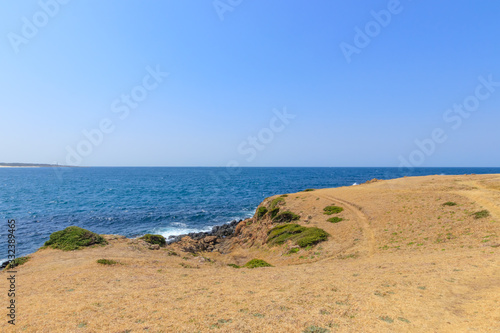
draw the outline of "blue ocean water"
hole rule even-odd
[[[0,247],[0,258],[7,258],[7,219],[16,219],[17,256],[35,252],[49,237],[51,233],[72,225],[79,226],[101,234],[119,234],[129,237],[136,237],[148,233],[159,233],[165,236],[210,230],[212,226],[252,216],[256,208],[263,199],[271,195],[296,192],[309,188],[324,188],[344,186],[362,183],[373,178],[388,179],[416,175],[483,173],[500,173],[500,168],[418,168],[403,172],[397,168],[245,168],[237,169],[215,168],[122,168],[0,168],[0,242],[5,245]]]

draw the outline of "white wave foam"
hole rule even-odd
[[[171,236],[176,236],[190,233],[207,232],[212,230],[212,226],[208,226],[200,229],[193,228],[177,227],[170,227],[154,229],[153,232],[155,234],[159,234],[163,236],[167,239]]]
[[[359,185],[359,184],[355,182],[355,183],[352,184],[352,186],[356,186]]]
[[[155,234],[159,234],[163,236],[167,239],[171,236],[177,236],[190,233],[208,232],[212,231],[212,229],[215,225],[203,227],[204,228],[188,228],[186,223],[178,222],[172,222],[170,227],[157,228],[153,229],[151,233]],[[220,224],[216,224],[219,225],[226,224],[236,220],[246,219],[240,215],[241,216],[234,216],[230,221]],[[255,212],[252,213],[246,212],[247,218],[254,216]]]

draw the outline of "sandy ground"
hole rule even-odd
[[[228,254],[206,253],[196,256],[176,251],[178,255],[171,255],[171,249],[149,250],[135,240],[108,236],[109,246],[69,252],[47,249],[34,253],[31,260],[18,268],[16,284],[17,294],[17,315],[15,328],[7,323],[7,272],[1,272],[3,312],[0,328],[2,332],[296,332],[324,332],[320,328],[335,332],[500,332],[500,175],[466,175],[462,176],[434,176],[405,178],[347,187],[289,194],[284,208],[301,215],[300,224],[319,227],[331,234],[330,239],[310,249],[288,255],[288,245],[270,248],[257,236],[248,242],[248,234],[258,234],[265,224],[252,223],[238,236]],[[228,263],[243,264],[251,258],[265,259],[275,267],[251,269],[227,267]],[[329,216],[323,214],[323,208],[331,203],[343,207],[342,222],[334,224],[326,221]],[[121,265],[105,266],[95,263],[100,258],[117,260]],[[485,209],[491,213],[489,217],[476,219],[470,214]],[[457,202],[457,206],[442,206],[447,201]]]

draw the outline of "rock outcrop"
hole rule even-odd
[[[170,236],[166,242],[170,245],[175,243],[184,251],[193,253],[207,251],[222,250],[222,244],[228,239],[234,236],[236,227],[243,220],[235,220],[231,222],[220,226],[214,226],[211,231],[207,232],[192,233],[176,236]]]

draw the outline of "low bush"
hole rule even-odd
[[[244,265],[244,267],[249,268],[268,267],[273,267],[272,265],[268,263],[263,260],[259,259],[252,259]]]
[[[274,219],[278,214],[280,210],[281,209],[277,207],[273,209],[272,208],[269,212],[269,216],[272,218],[270,219]]]
[[[283,224],[285,225],[280,225],[273,228],[268,232],[268,236],[267,243],[280,245],[284,243],[294,235],[302,232],[307,228],[296,224]]]
[[[22,265],[27,262],[30,258],[31,257],[25,256],[27,257],[22,257],[16,258],[9,263],[5,268],[5,270],[11,269],[18,266]]]
[[[227,266],[235,268],[239,269],[237,268],[241,268],[242,267],[236,264],[227,264]]]
[[[273,199],[270,204],[269,209],[272,210],[279,205],[284,205],[285,203],[285,199],[282,197],[278,197],[274,199]]]
[[[156,244],[162,246],[166,245],[166,240],[164,236],[155,234],[145,234],[145,235],[139,238],[150,244]]]
[[[488,210],[481,210],[483,211],[479,211],[472,214],[473,215],[475,219],[485,218],[490,216],[490,214]]]
[[[83,247],[86,247],[94,245],[106,245],[107,241],[101,236],[88,230],[78,227],[74,226],[70,226],[63,230],[55,232],[51,234],[49,240],[45,242],[44,246],[65,251],[77,250]]]
[[[305,247],[314,245],[322,241],[325,241],[328,237],[330,235],[323,230],[315,227],[304,227],[297,224],[283,224],[275,227],[268,232],[268,236],[267,243],[270,245],[279,245],[284,243],[289,240],[290,240],[300,247]]]
[[[257,216],[256,214],[257,219],[261,219],[268,211],[269,210],[265,207],[262,206],[257,209]]]
[[[454,202],[449,202],[451,201],[443,203],[443,206],[455,206],[458,204]]]
[[[309,326],[302,332],[305,333],[329,333],[330,331],[328,329],[316,326]]]
[[[323,230],[315,227],[311,227],[304,231],[298,239],[296,239],[296,244],[302,247],[312,246],[320,242],[327,240],[329,234],[327,233]]]
[[[278,214],[272,219],[274,223],[279,223],[295,221],[300,219],[300,216],[292,212],[288,211],[285,211]]]
[[[98,262],[97,263],[105,265],[114,265],[118,264],[118,262],[114,260],[106,259],[100,259],[96,261]]]
[[[344,218],[337,217],[333,217],[331,218],[330,218],[326,221],[333,223],[338,223],[344,220],[342,219]]]
[[[344,208],[332,205],[324,208],[324,214],[328,215],[337,214],[343,211],[343,209]]]
[[[179,256],[179,254],[178,254],[174,251],[169,249],[165,249],[167,250],[167,255],[170,256]]]
[[[315,191],[315,189],[307,189],[303,190],[303,192],[308,192]]]

